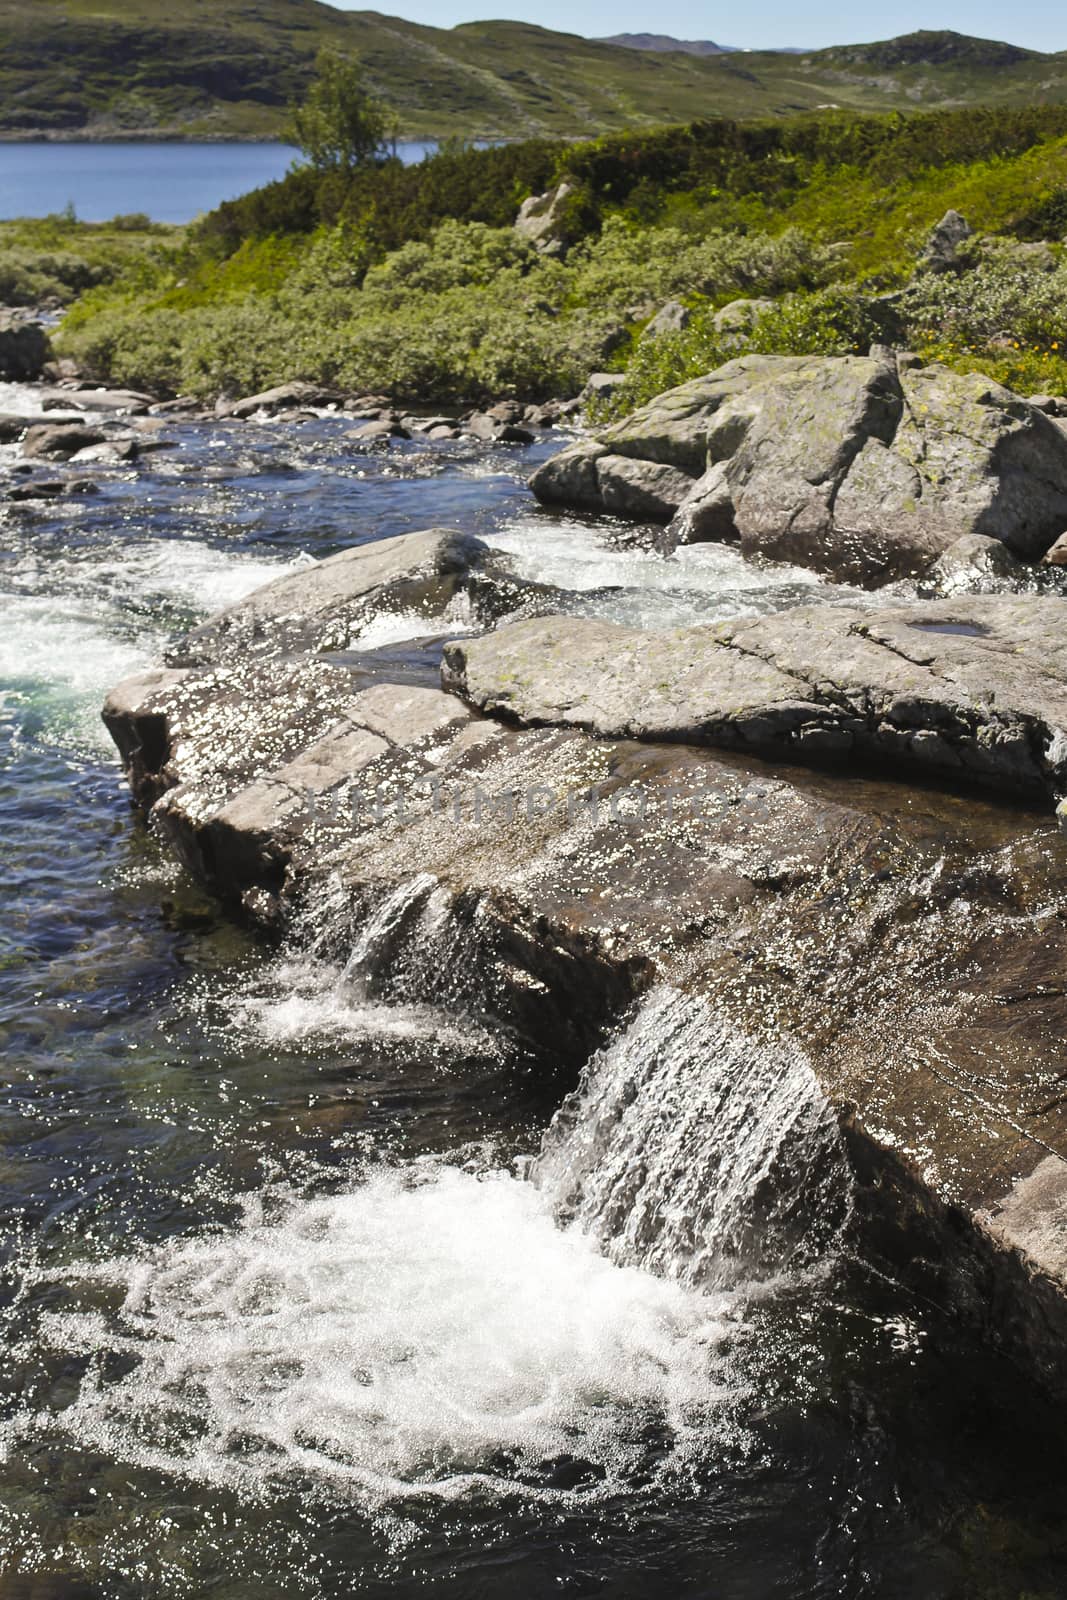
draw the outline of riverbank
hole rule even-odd
[[[785,124],[766,136],[739,124],[648,134],[635,154],[618,138],[567,146],[545,139],[482,150],[445,150],[413,167],[391,162],[341,178],[303,169],[216,210],[193,229],[179,250],[149,247],[70,306],[59,345],[97,382],[173,395],[237,398],[297,380],[346,393],[382,393],[404,408],[478,406],[509,397],[529,403],[579,392],[593,372],[608,370],[626,380],[615,402],[619,415],[677,383],[721,365],[742,348],[764,355],[844,355],[884,343],[961,372],[980,371],[1027,395],[1067,392],[1064,271],[1055,196],[1067,188],[1067,140],[1058,108],[1027,113],[949,114],[897,124],[867,118]]]

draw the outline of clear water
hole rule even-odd
[[[184,223],[224,202],[284,176],[298,152],[283,143],[212,143],[198,144],[135,142],[94,143],[50,142],[0,142],[0,218],[41,217],[62,212],[71,205],[80,221],[103,222],[121,214],[143,213],[160,222]],[[419,161],[433,146],[424,142],[399,143],[396,153],[406,162]]]
[[[522,477],[546,451],[447,445],[352,446],[337,418],[300,426],[173,425],[177,448],[134,467],[95,467],[100,494],[68,502],[6,505],[0,513],[0,1026],[7,1091],[0,1103],[0,1336],[0,1593],[5,1600],[441,1596],[781,1597],[1058,1595],[1064,1592],[1064,1422],[1008,1370],[896,1291],[830,1254],[724,1285],[672,1272],[678,1241],[660,1259],[602,1222],[625,1177],[627,1082],[637,1073],[653,1112],[674,1080],[637,1025],[583,1088],[578,1122],[594,1145],[582,1155],[561,1119],[532,1184],[525,1169],[570,1081],[520,1062],[466,1019],[368,997],[359,975],[375,941],[367,937],[347,970],[303,951],[267,952],[230,924],[158,851],[130,813],[96,713],[103,688],[154,655],[165,635],[300,560],[415,527],[453,523],[480,533],[541,582],[574,569],[577,598],[629,616],[653,587],[677,620],[775,607],[812,594],[811,580],[714,557],[662,564],[611,545],[605,527],[537,512]],[[731,1228],[774,1157],[751,1107],[806,1109],[793,1064],[743,1058],[759,1093],[736,1097],[733,1072],[688,1083],[708,1119],[725,1119],[741,1159],[700,1181]],[[677,1161],[689,1170],[695,1130],[676,1125],[655,1181],[668,1193]],[[678,1064],[698,1057],[669,1001],[651,1036],[676,1039]],[[2,409],[34,406],[30,392],[6,391]]]

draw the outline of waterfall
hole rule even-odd
[[[54,1426],[108,1457],[262,1500],[308,1485],[374,1512],[414,1497],[531,1496],[544,1500],[629,1494],[636,1485],[675,1485],[722,1448],[744,1449],[750,1376],[738,1354],[749,1334],[745,1308],[752,1282],[810,1263],[834,1240],[848,1194],[836,1124],[803,1057],[794,1047],[761,1045],[727,1023],[707,1001],[663,987],[645,998],[631,1024],[589,1062],[580,1086],[559,1111],[526,1174],[493,1164],[492,1150],[369,1165],[338,1192],[335,1181],[249,1192],[238,1223],[119,1257],[36,1274],[37,1289],[79,1284],[89,1291],[86,1309],[47,1303],[34,1332],[39,1348],[88,1361],[76,1395],[50,1416],[33,1407],[0,1428],[0,1457]],[[437,884],[425,875],[386,895],[363,925],[340,983],[363,983],[436,917]]]
[[[703,1000],[663,986],[645,999],[631,1025],[588,1063],[579,1087],[559,1109],[529,1174],[564,1223],[584,1231],[612,1259],[698,1286],[721,1285],[810,1263],[831,1244],[845,1220],[849,1192],[846,1159],[837,1124],[802,1053],[795,1045],[750,1038]]]
[[[355,939],[350,954],[341,974],[341,982],[355,995],[366,998],[375,979],[389,968],[407,925],[423,911],[438,883],[432,874],[423,873],[403,882],[386,895],[370,915]]]
[[[230,997],[225,1020],[270,1044],[292,1045],[344,1038],[410,1042],[429,1038],[451,1054],[498,1058],[504,1050],[499,1037],[479,1021],[471,1001],[472,965],[467,931],[452,917],[452,896],[431,873],[423,873],[403,880],[355,912],[350,892],[340,879],[326,882],[302,914],[278,959],[253,974],[251,984]]]

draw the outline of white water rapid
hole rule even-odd
[[[317,1490],[377,1508],[421,1494],[615,1492],[641,1467],[650,1427],[666,1444],[655,1471],[672,1474],[735,1432],[742,1383],[731,1370],[729,1343],[742,1335],[747,1278],[812,1260],[830,1240],[839,1172],[833,1127],[808,1069],[795,1053],[759,1051],[725,1029],[704,1003],[663,988],[646,999],[632,1024],[590,1062],[581,1085],[558,1114],[527,1177],[472,1158],[465,1167],[434,1158],[371,1167],[341,1194],[268,1189],[248,1197],[237,1227],[55,1275],[92,1305],[45,1315],[39,1334],[53,1349],[93,1357],[74,1401],[56,1420],[81,1443],[128,1462],[262,1498],[312,1480]],[[353,952],[349,979],[385,952],[399,921],[427,898],[431,886],[418,881],[382,905]],[[818,1225],[789,1186],[801,1170],[817,1191]],[[559,1487],[559,1464],[577,1462],[579,1474]],[[99,1309],[103,1290],[115,1309]]]

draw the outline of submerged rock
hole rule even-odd
[[[706,537],[737,536],[745,553],[791,562],[868,585],[925,572],[950,545],[971,534],[998,538],[1019,558],[1037,561],[1067,528],[1067,436],[1047,414],[981,374],[958,375],[938,366],[915,368],[879,350],[866,357],[743,357],[667,393],[624,420],[567,449],[535,471],[529,485],[541,501],[646,520],[673,521],[694,538],[709,471],[721,466],[720,503],[733,513],[708,517]],[[649,499],[640,463],[658,468],[658,494]]]

